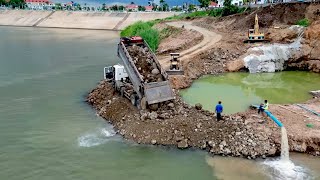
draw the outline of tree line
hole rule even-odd
[[[23,0],[12,0],[8,1],[4,0],[0,0],[0,5],[3,6],[3,5],[6,6],[11,6],[13,8],[18,8],[16,7],[23,9],[25,6],[25,1]]]

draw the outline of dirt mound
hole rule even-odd
[[[246,30],[249,28],[254,28],[255,16],[257,14],[259,18],[259,24],[261,28],[267,28],[275,25],[282,24],[293,25],[297,23],[297,21],[301,20],[301,19],[305,18],[306,14],[307,8],[310,4],[300,3],[291,3],[289,4],[280,4],[273,6],[273,5],[262,8],[258,8],[258,9],[249,14],[247,13],[237,16],[233,17],[236,19],[232,26],[229,28],[233,29],[237,29]]]
[[[203,40],[203,36],[202,34],[198,32],[193,30],[189,30],[183,29],[182,31],[177,34],[170,35],[170,36],[161,41],[161,42],[157,51],[159,55],[160,54],[166,54],[175,52],[179,52],[183,50],[187,49],[193,46]]]

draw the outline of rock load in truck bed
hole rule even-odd
[[[141,46],[133,45],[127,47],[128,52],[132,58],[133,61],[139,72],[143,77],[144,82],[148,83],[153,82],[159,82],[164,81],[164,79],[153,58],[152,53],[147,47]]]

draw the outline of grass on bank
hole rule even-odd
[[[299,20],[296,24],[304,27],[308,27],[310,25],[310,21],[306,18]]]
[[[139,21],[127,27],[120,33],[121,37],[130,36],[140,36],[149,44],[150,48],[154,51],[157,49],[160,42],[160,38],[159,31],[155,30],[157,29],[152,28],[156,23],[156,21],[151,21],[145,22]]]
[[[153,28],[154,25],[159,23],[161,22],[179,20],[194,18],[201,17],[211,16],[212,17],[218,17],[230,15],[238,13],[241,13],[247,10],[246,8],[239,8],[236,6],[231,5],[223,8],[214,9],[206,11],[198,11],[184,14],[176,15],[163,19],[159,19],[146,22],[139,21],[127,27],[123,30],[120,32],[121,37],[137,36],[141,36],[149,45],[151,49],[155,52],[157,49],[161,40],[171,35],[171,34],[178,33],[180,29],[174,28],[164,28],[163,30],[159,31],[157,29]]]

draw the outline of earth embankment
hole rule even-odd
[[[97,110],[99,115],[110,121],[121,135],[125,138],[139,143],[176,146],[180,148],[194,147],[204,149],[214,154],[237,156],[251,158],[273,156],[280,154],[280,130],[271,119],[267,119],[266,123],[261,122],[267,118],[257,115],[256,110],[247,110],[246,112],[225,116],[223,121],[216,122],[215,113],[203,110],[200,104],[193,107],[185,103],[178,94],[179,89],[189,87],[194,79],[206,74],[217,75],[228,71],[229,62],[234,62],[247,53],[247,50],[260,44],[244,44],[243,41],[246,37],[246,30],[253,27],[255,13],[261,12],[262,22],[266,24],[261,26],[272,42],[290,43],[298,36],[287,31],[290,26],[300,19],[306,17],[313,21],[309,29],[316,25],[318,17],[317,13],[319,5],[302,4],[282,4],[275,7],[267,7],[267,10],[258,9],[253,12],[221,18],[203,18],[189,21],[186,27],[196,26],[204,28],[217,38],[216,34],[222,37],[208,46],[198,47],[195,51],[182,57],[185,74],[181,76],[170,77],[172,85],[176,91],[176,97],[174,101],[165,103],[156,111],[140,111],[132,106],[129,101],[119,97],[109,83],[103,81],[89,95],[86,101]],[[283,122],[288,131],[288,137],[291,151],[320,155],[319,117],[309,114],[293,105],[287,105],[270,105],[270,111]],[[316,48],[317,39],[318,35],[316,29],[307,31],[303,41],[307,43],[311,39],[315,39],[313,47]],[[305,103],[304,105],[318,111],[319,97]],[[237,64],[237,71],[243,70],[245,64]],[[278,13],[272,13],[268,14],[268,8],[275,8]],[[298,9],[297,16],[293,15],[295,9]],[[162,65],[166,66],[167,61],[161,61]],[[287,37],[278,37],[282,33]],[[305,126],[313,123],[313,127]],[[183,25],[178,22],[178,26]],[[205,36],[202,41],[206,40]]]

